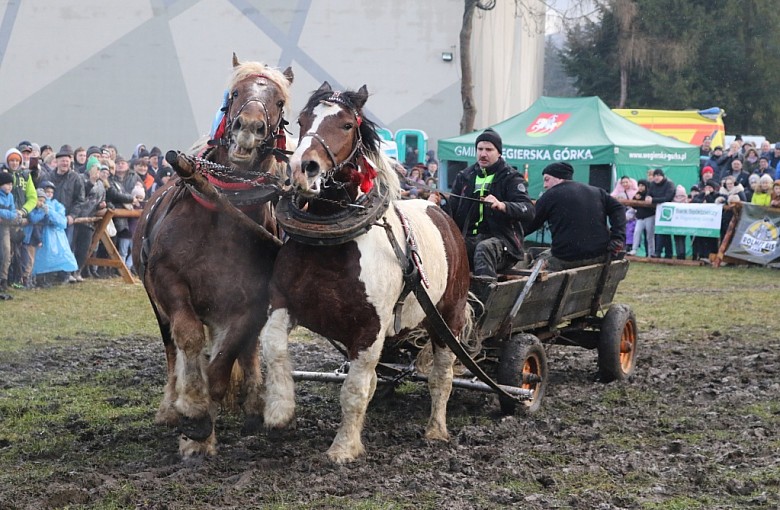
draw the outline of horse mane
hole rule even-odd
[[[390,200],[397,200],[401,198],[401,189],[399,177],[390,158],[381,151],[372,153],[367,150],[366,155],[376,164],[377,170],[377,178],[378,182],[383,183],[388,189]]]
[[[364,153],[376,166],[377,172],[377,181],[387,186],[391,200],[399,199],[401,190],[399,178],[389,157],[381,151],[381,138],[377,132],[377,125],[370,119],[366,117],[362,110],[355,107],[358,100],[359,92],[348,90],[338,94],[344,104],[356,111],[362,120],[359,127]],[[333,94],[333,90],[317,90],[310,97],[302,111],[310,114],[320,102],[327,101]]]
[[[232,89],[239,82],[253,75],[263,75],[276,84],[282,92],[285,105],[290,105],[290,82],[280,69],[270,67],[260,62],[250,61],[246,61],[233,68],[233,70],[227,86],[228,90]]]
[[[184,153],[191,156],[195,156],[199,155],[207,148],[210,137],[207,133],[196,140]]]

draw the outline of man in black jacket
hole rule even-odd
[[[672,181],[665,177],[664,171],[660,168],[656,168],[653,173],[653,178],[648,187],[648,192],[645,201],[651,204],[656,205],[667,202],[672,202],[675,196],[676,186]],[[672,258],[672,244],[670,235],[657,235],[653,226],[653,233],[655,236],[655,253],[651,256],[659,258],[663,255],[667,258]]]
[[[625,207],[603,189],[572,181],[573,167],[566,163],[553,163],[543,170],[544,187],[546,191],[536,202],[536,215],[528,231],[530,233],[542,227],[546,221],[549,225],[552,237],[551,255],[547,263],[547,269],[555,271],[605,262],[609,252],[618,253],[624,250],[626,221],[625,214]]]
[[[508,165],[501,156],[502,142],[500,135],[488,127],[476,140],[477,163],[458,173],[452,187],[452,194],[448,201],[448,211],[464,234],[470,262],[474,275],[486,279],[495,279],[500,271],[507,269],[523,258],[523,245],[524,231],[534,217],[534,207],[527,193],[524,179],[518,172]]]

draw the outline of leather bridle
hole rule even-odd
[[[339,104],[351,112],[355,118],[355,128],[357,135],[354,145],[349,155],[340,163],[336,160],[336,156],[323,137],[318,132],[310,131],[301,136],[301,140],[307,137],[311,137],[319,142],[325,150],[333,166],[327,172],[323,172],[323,181],[329,180],[346,165],[350,164],[357,168],[359,167],[355,159],[362,152],[363,144],[360,128],[362,120],[356,109],[336,90],[323,102],[330,102]]]
[[[235,114],[231,116],[231,111],[237,92],[235,89],[229,96],[227,102],[225,110],[226,116],[225,122],[226,126],[223,136],[217,140],[213,140],[213,145],[229,146],[233,139],[233,126],[234,122],[245,108],[251,103],[258,103],[261,107],[264,113],[267,124],[271,118],[266,105],[264,101],[257,97],[251,97],[245,100],[240,106]],[[284,136],[284,128],[288,123],[284,118],[284,110],[282,106],[280,110],[278,119],[273,128],[269,130],[267,135],[256,149],[260,152],[260,156],[264,157],[270,152],[278,152],[277,156],[287,159],[283,151],[277,148],[276,143],[277,139]],[[247,77],[248,78],[252,77],[265,79],[275,83],[265,75],[261,74],[254,74]]]

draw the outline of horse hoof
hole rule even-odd
[[[196,441],[187,437],[182,435],[179,440],[179,452],[183,461],[189,464],[199,464],[204,458],[216,455],[216,440],[213,433],[204,441]]]
[[[243,436],[256,435],[260,430],[263,422],[261,415],[247,415],[244,422],[241,432]]]
[[[340,448],[335,448],[331,447],[327,452],[327,456],[331,462],[338,464],[344,464],[353,462],[364,453],[364,449],[361,444],[360,447],[355,449],[355,451],[351,451]]]
[[[192,418],[185,416],[181,416],[179,419],[179,432],[185,437],[197,442],[205,441],[213,433],[213,425],[209,415],[199,418]]]
[[[154,424],[170,427],[174,427],[178,425],[179,421],[179,415],[173,408],[169,408],[165,410],[161,409],[156,413],[154,420]]]
[[[294,404],[284,403],[283,402],[275,403],[266,402],[264,418],[265,427],[269,429],[280,429],[287,428],[294,422],[295,416],[295,408]]]
[[[431,441],[436,441],[449,442],[449,433],[445,430],[443,431],[437,428],[426,430],[425,435],[425,439]]]

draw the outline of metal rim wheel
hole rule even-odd
[[[520,401],[499,395],[499,402],[502,413],[509,415],[519,411],[528,414],[536,412],[540,409],[548,380],[548,368],[545,350],[538,338],[529,334],[518,334],[510,337],[502,342],[498,367],[497,380],[498,384],[513,386],[532,391],[532,397],[528,400]]]
[[[602,322],[598,346],[598,363],[601,379],[604,383],[616,380],[625,380],[633,374],[636,365],[637,343],[637,329],[635,315],[629,306],[620,304],[612,304],[608,310]]]

